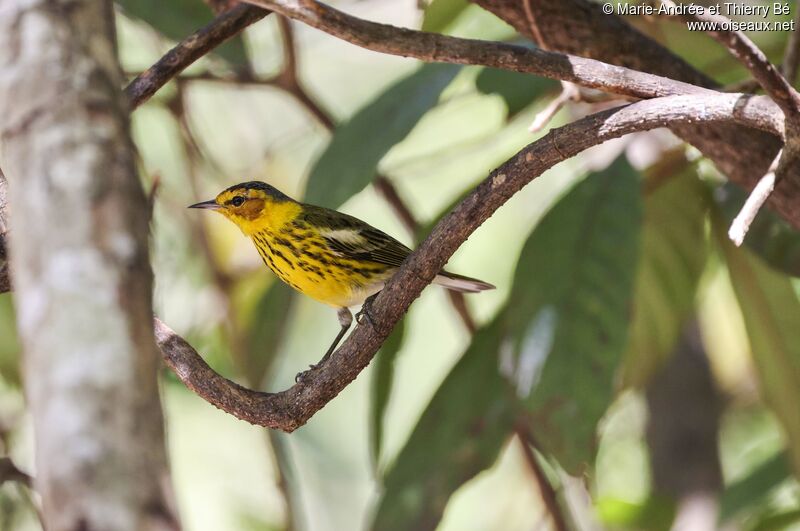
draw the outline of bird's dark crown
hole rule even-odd
[[[262,192],[275,200],[282,201],[289,201],[291,198],[276,188],[266,183],[259,181],[248,181],[250,182],[245,182],[234,185],[226,189],[223,193],[229,193],[246,192],[250,190],[254,190]]]

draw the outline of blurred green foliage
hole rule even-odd
[[[596,426],[612,400],[615,374],[626,343],[634,275],[637,266],[641,215],[639,175],[622,157],[603,171],[592,173],[566,194],[541,220],[524,246],[518,262],[507,310],[513,357],[512,383],[527,409],[539,444],[570,473],[578,474],[591,465],[596,448]]]
[[[310,203],[336,208],[372,182],[380,162],[391,148],[405,138],[421,118],[438,102],[441,92],[446,88],[461,69],[460,65],[442,64],[424,65],[410,75],[391,86],[378,97],[360,110],[345,123],[337,127],[329,144],[315,164],[309,176],[305,198]]]
[[[665,157],[661,164],[651,168],[646,173],[642,251],[636,277],[636,297],[633,302],[633,316],[623,372],[625,385],[643,388],[672,352],[683,324],[693,311],[700,278],[705,269],[708,252],[706,225],[709,202],[707,187],[700,181],[693,165],[689,163],[682,152],[672,157]]]

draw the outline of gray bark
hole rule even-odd
[[[158,360],[152,328],[151,281],[147,250],[148,204],[137,179],[114,41],[112,4],[108,1],[72,0],[0,0],[0,162],[9,182],[11,267],[14,281],[18,330],[23,344],[25,388],[34,423],[36,454],[36,488],[42,496],[46,529],[50,531],[167,529],[174,526],[163,494],[168,481],[157,379]]]

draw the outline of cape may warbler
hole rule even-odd
[[[245,182],[222,191],[215,199],[195,204],[189,207],[215,210],[237,225],[246,236],[250,237],[266,265],[283,281],[298,291],[337,309],[341,329],[319,363],[324,362],[334,350],[352,323],[352,315],[348,307],[363,304],[367,298],[377,293],[410,253],[410,249],[389,235],[354,217],[329,209],[297,202],[268,184],[261,182]],[[478,280],[443,271],[435,277],[433,282],[451,290],[472,293],[495,288],[491,284]]]

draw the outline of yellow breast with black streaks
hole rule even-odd
[[[298,215],[301,211],[289,212],[279,212],[272,208],[269,220],[263,218],[256,224],[242,229],[250,236],[265,264],[282,280],[298,291],[328,305],[339,307],[348,307],[361,304],[365,298],[379,291],[395,269],[379,263],[368,261],[358,261],[344,257],[329,248],[324,236],[324,229],[310,225]]]

